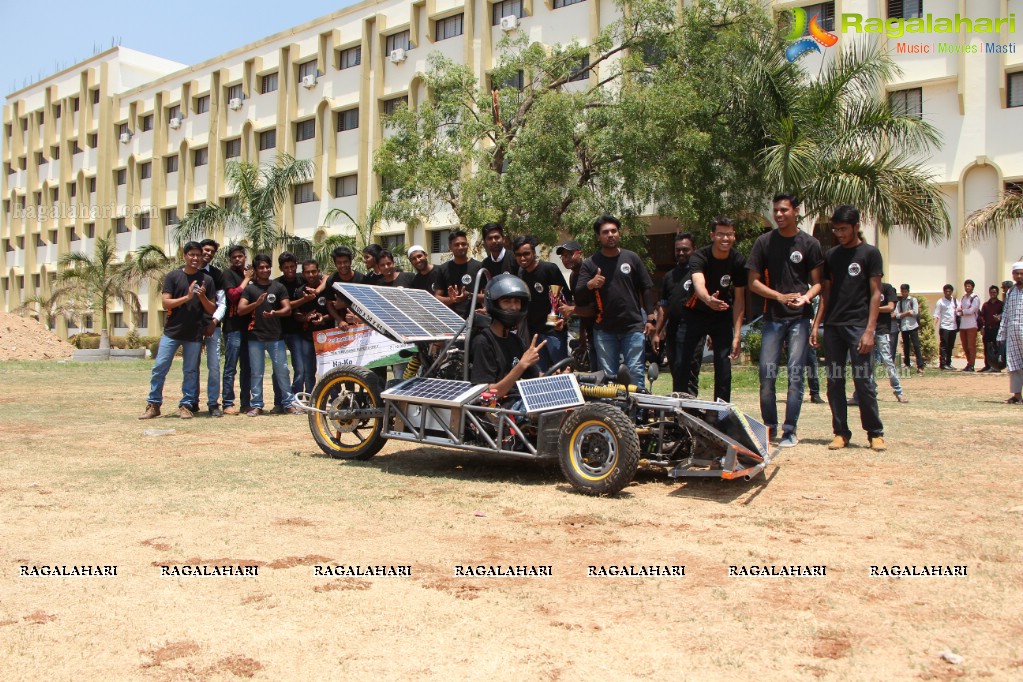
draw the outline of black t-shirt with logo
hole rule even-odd
[[[880,306],[882,307],[888,304],[897,302],[897,293],[893,286],[889,283],[884,282],[881,286],[881,293]],[[879,312],[876,325],[877,332],[890,333],[892,320],[892,312]]]
[[[746,258],[733,248],[725,259],[717,259],[712,252],[712,246],[708,245],[694,252],[690,259],[690,272],[704,274],[707,293],[733,306],[735,298],[735,288],[747,286]],[[695,313],[732,316],[732,310],[714,311],[701,300],[697,299],[693,309]]]
[[[251,321],[251,314],[242,316],[237,315],[237,301],[233,303],[229,300],[227,300],[228,308],[223,325],[223,329],[224,333],[247,330]],[[244,278],[244,273],[230,269],[223,271],[223,277],[225,296],[227,290],[239,287]]]
[[[582,294],[588,282],[597,274],[598,268],[605,279],[604,285],[592,292],[596,306],[595,329],[609,333],[621,334],[643,331],[647,318],[643,297],[645,291],[653,287],[653,282],[643,262],[635,252],[622,249],[618,255],[609,257],[599,251],[583,262],[576,290]]]
[[[315,298],[301,305],[297,311],[305,315],[315,312],[320,313],[324,319],[320,324],[314,325],[307,322],[299,322],[303,334],[307,339],[311,339],[313,332],[324,329],[328,329],[334,326],[333,320],[330,316],[327,307],[327,303],[330,298],[328,291],[324,290]],[[304,287],[309,287],[315,289],[316,287],[305,282],[303,282]]]
[[[408,287],[425,291],[431,293],[435,293],[439,281],[440,271],[440,267],[432,267],[426,275],[422,275],[418,271],[414,274]]]
[[[869,319],[870,293],[870,278],[883,276],[883,264],[881,254],[877,248],[861,241],[856,247],[848,248],[837,246],[829,250],[826,257],[824,269],[824,277],[830,280],[830,292],[823,325],[843,326],[866,327]]]
[[[300,277],[296,276],[293,280],[289,281],[282,275],[274,280],[284,286],[288,293],[288,298],[293,301],[304,297],[305,281]],[[293,316],[281,317],[280,319],[282,335],[299,334],[302,332],[301,325]]]
[[[281,316],[265,316],[263,311],[280,310],[283,305],[283,301],[290,297],[287,290],[279,281],[272,280],[264,286],[252,281],[246,288],[242,297],[250,303],[254,302],[265,292],[267,297],[262,304],[253,311],[249,330],[254,338],[263,342],[269,342],[282,339]]]
[[[524,341],[513,333],[505,337],[497,336],[488,328],[472,338],[470,356],[472,361],[470,380],[475,384],[491,384],[500,381],[518,362],[526,348]],[[535,364],[525,370],[521,378],[525,379],[536,378],[540,374]],[[496,346],[498,353],[493,352]]]
[[[454,311],[462,317],[467,319],[470,309],[473,288],[477,274],[483,266],[479,260],[469,259],[466,263],[458,264],[453,259],[436,268],[440,271],[438,278],[438,288],[446,297],[448,286],[455,286],[464,288],[471,294],[466,300],[451,307]]]
[[[493,260],[489,254],[483,259],[482,264],[483,269],[487,270],[491,278],[499,274],[509,273],[514,274],[518,271],[519,267],[511,250],[506,248],[502,259],[497,261]]]
[[[552,307],[550,299],[550,286],[556,286],[561,287],[560,294],[568,304],[573,300],[571,293],[560,269],[553,263],[540,261],[531,273],[521,268],[517,270],[518,277],[524,281],[530,291],[530,300],[527,306],[526,324],[530,335],[543,334],[547,331],[547,316],[552,313]]]
[[[775,229],[757,239],[746,262],[746,269],[759,273],[765,285],[777,292],[785,294],[794,293],[805,294],[812,284],[811,275],[812,270],[822,265],[824,260],[820,242],[811,235],[799,229],[794,237],[784,237]],[[812,316],[812,306],[808,303],[798,310],[776,301],[769,300],[764,314],[768,319],[786,320]]]
[[[197,294],[183,304],[167,312],[164,330],[166,336],[177,341],[192,342],[201,340],[205,323],[205,311]],[[201,269],[190,275],[185,273],[183,267],[167,273],[163,282],[162,293],[168,294],[175,299],[186,296],[192,284],[205,285],[207,298],[214,299],[215,295],[209,294],[211,290],[215,291],[214,281],[210,275]]]
[[[410,288],[413,277],[410,273],[404,272],[398,272],[396,278],[389,282],[385,281],[382,277],[376,279],[373,284],[376,286],[389,287],[399,287]]]
[[[662,283],[660,300],[667,309],[668,324],[676,325],[688,315],[690,311],[686,306],[687,302],[694,293],[692,287],[690,263],[683,265],[678,264],[664,276]]]

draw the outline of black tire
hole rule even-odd
[[[310,429],[315,440],[322,451],[333,458],[368,460],[382,448],[385,442],[381,435],[383,417],[355,420],[331,419],[328,415],[310,411],[308,417]],[[331,370],[315,386],[311,399],[312,407],[321,410],[382,408],[380,380],[372,370],[357,366],[343,366]]]
[[[634,477],[640,458],[640,443],[633,424],[621,410],[609,404],[589,403],[572,412],[565,421],[559,444],[559,462],[564,476],[577,491],[589,495],[612,495],[621,491]]]

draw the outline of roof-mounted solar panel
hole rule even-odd
[[[463,329],[464,320],[429,292],[416,289],[382,287],[345,283],[335,283],[334,287],[351,302],[352,310],[379,331],[401,342],[408,343],[451,339]]]
[[[552,376],[517,381],[516,386],[527,413],[540,412],[582,405],[584,401],[575,374],[561,374]]]

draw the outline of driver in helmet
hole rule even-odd
[[[496,393],[498,399],[504,398],[512,389],[516,381],[522,378],[534,378],[539,375],[537,364],[546,340],[537,344],[537,336],[533,337],[528,348],[521,337],[511,333],[524,318],[530,295],[529,289],[523,281],[516,276],[505,273],[495,277],[487,284],[484,294],[484,306],[493,323],[473,338],[470,351],[471,365],[471,379],[474,384],[489,384],[489,390]]]

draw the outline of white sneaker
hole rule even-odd
[[[783,436],[779,443],[779,447],[788,448],[794,447],[798,444],[798,440],[793,432],[786,432]]]

